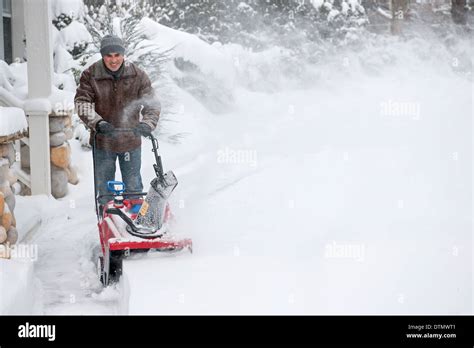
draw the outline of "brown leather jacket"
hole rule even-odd
[[[152,129],[156,128],[160,113],[160,104],[155,95],[150,80],[145,72],[132,63],[125,60],[122,75],[116,80],[107,72],[102,59],[91,66],[82,73],[79,86],[74,99],[76,111],[81,119],[91,130],[91,142],[92,146],[97,123],[102,120],[109,122],[115,127],[133,129],[140,121],[148,124]],[[135,135],[131,132],[117,133],[114,137],[97,134],[96,148],[121,153],[133,150],[141,146],[141,137]]]

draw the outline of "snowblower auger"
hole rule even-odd
[[[158,142],[151,134],[151,139],[156,162],[154,166],[156,176],[152,181],[148,192],[126,192],[125,183],[118,181],[108,181],[107,187],[110,194],[98,196],[95,190],[95,205],[102,253],[99,257],[97,267],[100,280],[104,286],[118,282],[122,274],[122,267],[123,259],[133,254],[147,252],[151,250],[163,252],[174,252],[186,249],[192,252],[192,239],[178,239],[173,237],[169,230],[169,223],[172,216],[170,207],[168,203],[168,198],[178,183],[175,174],[170,171],[164,174],[161,159],[158,150]],[[95,137],[94,138],[93,152],[94,182],[94,191],[96,186]],[[105,198],[109,199],[108,203],[103,206],[99,207],[99,200]],[[130,132],[130,129],[115,129],[119,132]]]

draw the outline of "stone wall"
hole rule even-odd
[[[51,114],[49,118],[50,137],[51,175],[51,186],[53,198],[61,198],[67,195],[68,189],[68,183],[75,185],[79,182],[76,170],[71,163],[71,152],[70,145],[68,141],[73,138],[72,120],[72,115],[67,113],[60,114]],[[21,167],[25,172],[30,173],[29,145],[22,143],[20,148],[21,156]],[[26,195],[31,194],[30,188],[22,184],[21,194]]]
[[[0,140],[0,258],[8,258],[10,254],[8,248],[16,243],[18,238],[18,234],[16,228],[16,221],[14,213],[15,205],[15,193],[19,192],[20,187],[17,181],[18,179],[11,167],[16,160],[16,156],[13,144],[16,139],[15,137],[1,137]]]

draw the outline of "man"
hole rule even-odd
[[[159,119],[160,111],[160,104],[154,97],[154,92],[149,78],[145,72],[132,63],[124,60],[125,47],[122,40],[118,36],[108,35],[102,38],[100,52],[103,58],[92,65],[82,73],[79,86],[75,96],[75,107],[80,118],[91,130],[90,143],[95,149],[96,191],[99,195],[107,194],[107,181],[115,180],[116,162],[118,158],[123,181],[127,192],[142,192],[143,188],[140,170],[141,166],[141,136],[149,136],[156,127]],[[100,206],[108,202],[109,198],[102,198],[98,200]],[[123,131],[127,129],[132,131]]]

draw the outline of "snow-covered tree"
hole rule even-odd
[[[140,25],[140,20],[144,17],[147,10],[146,4],[130,1],[125,1],[117,5],[105,1],[103,5],[99,6],[90,5],[87,9],[87,13],[85,16],[86,26],[90,33],[92,38],[92,44],[90,48],[84,55],[87,59],[100,51],[100,40],[107,34],[114,34],[122,38],[124,42],[127,54],[127,59],[133,62],[146,71],[152,80],[156,80],[162,73],[163,65],[169,58],[169,51],[163,51],[155,44],[146,38]]]
[[[126,0],[120,1],[106,0],[101,2],[104,6],[119,7],[129,6],[140,10],[143,16],[147,16],[168,27],[194,34],[207,42],[236,43],[258,50],[278,45],[290,47],[295,46],[295,37],[302,37],[315,41],[340,37],[367,22],[365,11],[359,0],[233,0],[226,1],[214,0]]]

